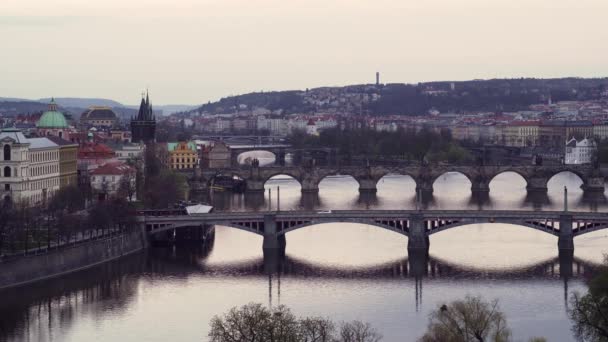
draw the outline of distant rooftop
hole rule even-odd
[[[0,140],[7,138],[11,139],[17,143],[21,144],[25,144],[29,143],[29,141],[23,134],[19,129],[13,128],[6,128],[1,131],[0,132]]]
[[[30,142],[30,149],[38,149],[54,147],[59,146],[49,139],[45,137],[43,138],[32,138],[27,140]]]

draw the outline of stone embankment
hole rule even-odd
[[[144,249],[147,244],[147,238],[140,232],[131,232],[98,240],[94,240],[55,250],[43,254],[11,259],[0,262],[0,289],[18,286],[74,272],[98,265]]]

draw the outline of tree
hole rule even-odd
[[[238,308],[234,307],[227,313],[221,316],[216,316],[210,321],[211,329],[208,336],[211,342],[322,342],[378,342],[383,337],[369,324],[358,321],[343,323],[337,336],[334,323],[328,319],[319,317],[306,317],[297,319],[288,308],[282,305],[271,309],[266,308],[260,304],[251,303]]]
[[[160,175],[147,178],[144,196],[143,195],[145,206],[148,208],[166,208],[177,201],[185,198],[185,194],[187,187],[186,180],[183,175],[170,171],[163,171]]]
[[[472,341],[483,342],[487,341],[496,342],[504,342],[509,341],[511,334],[507,326],[505,316],[500,310],[497,299],[491,302],[486,302],[479,297],[474,297],[468,296],[463,300],[458,300],[454,301],[448,305],[444,304],[438,307],[437,310],[431,313],[427,333],[419,340],[423,342],[467,342]]]
[[[70,213],[83,209],[85,204],[85,198],[81,190],[74,185],[70,185],[59,190],[52,199],[49,204],[49,209],[54,212],[66,210]]]
[[[568,313],[573,323],[572,330],[579,339],[586,341],[608,341],[608,258],[598,274],[590,281],[588,293],[582,296],[578,293],[573,294],[570,301],[571,303]]]
[[[299,324],[300,334],[302,341],[309,342],[331,342],[333,338],[335,331],[335,324],[330,320],[325,318],[319,317],[307,317],[300,320]]]
[[[131,202],[136,192],[136,182],[134,173],[125,173],[121,178],[118,191],[121,197],[126,198]]]
[[[340,330],[340,342],[377,342],[382,339],[382,335],[377,332],[369,323],[364,323],[360,321],[355,321],[351,322],[343,323]]]
[[[281,341],[298,341],[298,325],[295,316],[284,306],[280,306],[271,311],[260,304],[251,303],[239,308],[233,308],[226,314],[221,317],[215,316],[211,322],[211,329],[209,336],[211,342],[218,342],[247,341],[252,342]]]

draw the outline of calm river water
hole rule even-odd
[[[337,321],[358,319],[370,322],[382,332],[385,341],[414,341],[425,332],[429,313],[441,303],[461,298],[468,294],[498,299],[516,339],[522,341],[534,336],[545,336],[551,341],[573,341],[566,312],[566,297],[577,291],[586,292],[585,282],[608,249],[608,230],[577,237],[572,277],[561,276],[556,237],[527,228],[498,224],[478,224],[445,231],[431,237],[429,274],[421,278],[407,274],[407,237],[373,227],[355,224],[325,224],[288,233],[286,255],[281,274],[267,274],[264,266],[261,237],[231,228],[217,227],[214,243],[204,248],[155,248],[100,267],[59,279],[0,293],[0,341],[206,341],[209,319],[234,307],[255,301],[269,305],[286,304],[298,315],[322,315]],[[447,209],[472,208],[543,210],[563,208],[563,187],[568,186],[570,210],[605,211],[608,207],[604,198],[585,198],[580,188],[581,181],[574,174],[562,173],[550,179],[548,196],[527,197],[523,178],[509,173],[498,176],[492,183],[488,198],[471,198],[469,181],[460,174],[447,174],[436,181],[434,198],[425,198],[425,207]],[[307,208],[330,209],[368,208],[397,209],[415,208],[414,182],[406,176],[387,176],[379,182],[377,196],[359,196],[356,181],[348,177],[327,177],[321,184],[318,196],[302,196],[297,182],[286,177],[268,181],[267,187],[273,189],[272,206],[276,209],[276,187],[280,186],[281,209]],[[218,210],[266,209],[269,205],[267,195],[255,197],[223,193],[212,196]]]

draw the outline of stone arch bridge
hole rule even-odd
[[[520,175],[526,182],[528,191],[547,191],[547,185],[551,177],[562,172],[570,172],[576,174],[582,181],[583,190],[593,192],[604,192],[604,178],[599,169],[586,165],[535,166],[531,165],[501,166],[472,166],[434,165],[430,166],[401,166],[393,167],[381,166],[313,167],[292,166],[254,167],[203,170],[197,180],[200,188],[207,189],[213,178],[219,175],[230,175],[238,177],[246,181],[248,192],[263,192],[265,183],[271,178],[278,175],[286,175],[292,177],[300,183],[302,192],[319,192],[319,184],[325,177],[335,175],[350,175],[358,182],[360,192],[377,192],[377,182],[386,175],[408,175],[416,182],[416,192],[432,193],[435,180],[449,172],[457,172],[468,178],[471,183],[471,192],[489,192],[492,179],[505,172],[513,172]]]
[[[220,225],[230,227],[263,236],[263,250],[284,251],[286,244],[285,235],[292,231],[319,224],[330,223],[360,223],[385,229],[408,237],[408,249],[415,251],[429,251],[429,236],[445,230],[477,223],[500,223],[517,225],[540,231],[558,237],[558,246],[560,250],[570,251],[574,249],[574,237],[595,231],[608,228],[608,214],[600,213],[557,211],[487,211],[465,210],[338,210],[323,212],[293,211],[267,212],[240,212],[212,213],[196,215],[174,215],[153,211],[140,213],[138,220],[150,236],[167,231],[175,230],[186,227],[193,227],[209,225]]]

